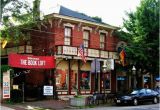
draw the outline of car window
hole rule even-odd
[[[134,91],[130,94],[137,94],[138,92],[139,91]]]
[[[141,94],[145,94],[146,92],[146,90],[145,89],[141,89],[139,93]]]
[[[146,92],[148,94],[150,94],[152,91],[149,89],[147,89]]]

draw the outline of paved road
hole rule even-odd
[[[102,106],[104,107],[101,106],[93,108],[89,108],[79,109],[73,109],[75,108],[69,109],[62,109],[65,110],[160,110],[160,103],[158,104],[148,104],[136,106]],[[0,106],[0,110],[15,110],[4,106]],[[39,110],[37,109],[24,109],[27,110]],[[49,109],[47,110],[51,110],[53,109]]]
[[[147,105],[146,103],[145,105],[133,106],[107,106],[109,107],[105,106],[107,107],[103,107],[89,108],[85,108],[84,110],[159,110],[160,108],[160,104],[149,104]],[[81,110],[83,109],[75,109],[77,110]]]

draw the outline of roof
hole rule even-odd
[[[103,23],[98,21],[97,21],[94,19],[82,13],[81,13],[74,11],[62,6],[60,6],[60,9],[59,14],[62,15],[72,17],[81,19],[89,21],[99,23]]]
[[[117,29],[118,29],[118,27],[110,25],[106,23],[96,20],[91,17],[86,15],[86,14],[75,11],[74,11],[63,6],[57,5],[56,8],[55,6],[53,10],[53,7],[51,11],[50,9],[50,14],[48,12],[48,15],[56,14],[60,15],[61,16],[65,16],[74,18],[87,21],[90,22],[102,25],[102,26],[106,26],[110,28]]]

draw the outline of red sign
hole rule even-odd
[[[50,69],[55,67],[55,61],[54,56],[33,56],[25,55],[15,54],[11,53],[13,54],[9,54],[9,64],[11,67],[26,68],[43,68]]]

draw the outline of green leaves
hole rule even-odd
[[[28,3],[27,0],[0,0],[2,1],[2,5],[1,10],[2,13],[0,13],[1,17],[0,19],[2,22],[1,31],[2,29],[1,37],[9,39],[9,41],[13,41],[11,42],[16,43],[20,42],[20,40],[25,40],[29,38],[29,33],[28,35],[27,31],[23,31],[23,28],[29,28],[29,29],[33,27],[39,23],[36,22],[40,22],[34,19],[34,18],[33,14],[38,12],[32,9]],[[38,7],[40,3],[40,0],[34,0],[37,2],[34,2],[37,9],[38,11]]]
[[[157,70],[159,59],[158,61],[159,57],[159,34],[159,4],[157,0],[142,0],[140,5],[137,9],[136,12],[132,12],[126,13],[128,17],[128,18],[126,21],[124,18],[124,25],[123,25],[126,30],[124,33],[124,31],[120,31],[119,34],[120,38],[127,41],[128,45],[126,48],[126,50],[128,57],[136,62],[137,65],[141,64],[142,61],[144,63],[143,66],[145,69],[149,71],[148,67],[149,68],[153,68],[150,70],[153,70],[152,73],[159,73],[158,68]],[[148,66],[150,65],[154,65],[152,67]]]

